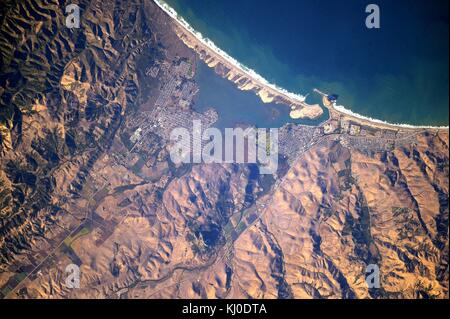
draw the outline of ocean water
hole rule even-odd
[[[333,1],[329,0],[316,1],[312,0],[295,1],[281,0],[274,2],[270,0],[166,0],[191,26],[244,65],[248,66],[271,82],[290,91],[304,95],[316,87],[326,92],[339,94],[338,103],[359,114],[393,123],[405,123],[415,125],[449,125],[448,29],[448,0],[425,1],[391,0],[364,1],[360,0]],[[370,3],[376,3],[380,6],[381,29],[367,29],[365,25],[365,6]],[[312,94],[306,101],[312,103]]]

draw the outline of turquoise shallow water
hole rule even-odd
[[[166,0],[169,4],[195,28],[240,62],[253,69],[270,81],[293,92],[303,94],[310,92],[314,87],[341,95],[338,103],[357,113],[393,123],[404,123],[418,125],[448,125],[449,120],[448,103],[448,0],[425,1],[389,0],[376,1],[381,11],[381,28],[368,30],[365,25],[367,1],[359,0],[345,1],[313,0],[293,1],[245,0],[241,1],[209,0]]]

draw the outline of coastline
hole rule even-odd
[[[175,21],[176,32],[179,37],[187,46],[196,51],[209,67],[222,69],[220,75],[235,83],[240,90],[253,90],[261,99],[265,103],[273,102],[286,104],[292,108],[305,108],[313,106],[305,102],[307,94],[303,95],[291,92],[268,81],[253,70],[242,64],[214,44],[210,39],[206,38],[199,32],[193,29],[175,10],[162,0],[153,0],[156,5],[160,8],[171,18]],[[350,118],[358,122],[376,127],[383,128],[410,130],[426,129],[435,130],[448,130],[450,126],[409,125],[411,124],[392,123],[356,113],[348,109],[341,105],[323,106],[329,109],[331,119],[333,113]]]

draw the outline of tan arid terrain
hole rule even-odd
[[[379,127],[332,112],[329,120],[316,127],[289,125],[280,129],[280,163],[276,176],[255,174],[256,164],[174,164],[169,157],[169,132],[172,127],[189,125],[192,119],[201,119],[210,124],[218,119],[214,112],[198,113],[192,108],[197,90],[195,81],[196,63],[202,63],[199,55],[179,38],[179,26],[150,0],[116,1],[78,1],[81,11],[81,29],[66,28],[64,5],[56,0],[5,1],[0,10],[0,298],[448,298],[449,268],[448,208],[449,180],[449,129],[403,129],[399,127]],[[380,271],[380,288],[369,288],[365,280],[367,265],[376,265]],[[80,270],[80,288],[68,287],[66,266],[76,264]],[[242,89],[250,89],[223,70],[215,59],[217,76],[226,76]]]

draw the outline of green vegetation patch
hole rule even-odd
[[[79,238],[87,235],[91,232],[91,228],[88,226],[84,226],[81,230],[74,235],[72,236],[67,237],[64,241],[64,244],[70,247],[73,242]]]

